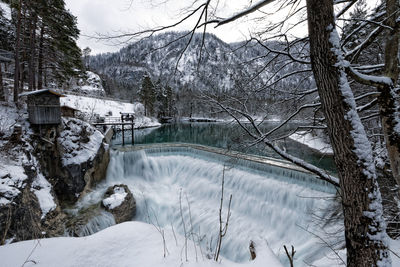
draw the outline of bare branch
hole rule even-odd
[[[219,21],[213,21],[217,23],[217,24],[215,27],[215,28],[234,21],[240,18],[248,15],[271,3],[275,1],[276,0],[262,0],[260,1],[249,8],[234,15],[230,17]]]

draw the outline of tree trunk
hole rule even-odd
[[[20,66],[19,59],[20,41],[21,21],[21,16],[22,0],[20,0],[19,3],[18,11],[17,16],[16,37],[15,46],[15,61],[14,80],[14,94],[13,99],[16,104],[18,101],[19,81],[19,72]]]
[[[38,76],[37,85],[38,89],[42,89],[43,87],[43,52],[44,34],[44,26],[43,22],[42,22],[40,34],[39,45],[38,64]]]
[[[382,210],[381,197],[376,180],[376,173],[372,158],[372,150],[357,112],[353,94],[349,86],[342,61],[343,55],[340,49],[339,37],[335,29],[333,4],[333,0],[307,0],[308,22],[312,68],[328,127],[329,136],[334,152],[334,157],[340,180],[340,185],[344,218],[345,234],[347,253],[347,267],[376,266],[380,264],[387,267],[391,264],[386,241],[386,226],[382,217]]]
[[[44,75],[44,85],[47,89],[48,85],[47,72],[47,66],[45,65],[44,64],[43,69],[44,73],[43,71]]]
[[[380,114],[386,146],[393,176],[400,187],[400,121],[399,114],[400,110],[399,101],[395,99],[400,96],[395,92],[396,83],[399,76],[399,64],[398,55],[399,47],[400,25],[396,21],[399,16],[399,7],[398,0],[386,0],[386,14],[391,14],[386,21],[387,26],[391,27],[391,30],[387,33],[385,49],[385,76],[390,77],[393,83],[394,84],[378,87],[380,94],[378,99],[380,110]]]
[[[4,91],[3,82],[2,72],[2,68],[1,64],[2,64],[0,61],[0,101],[4,101],[6,100],[5,97],[6,95]]]
[[[21,29],[21,33],[22,41],[21,39],[22,47],[22,51],[21,49],[22,54],[21,58],[20,81],[20,87],[19,92],[23,92],[24,88],[24,84],[27,80],[29,85],[29,79],[28,81],[29,76],[28,61],[29,61],[28,57],[29,41],[30,30],[27,13],[27,6],[23,4],[22,8]]]
[[[37,18],[36,14],[32,13],[30,17],[31,20],[30,25],[30,29],[29,46],[30,54],[28,62],[28,69],[29,91],[33,91],[35,88],[35,77],[36,73],[35,68],[35,63],[36,47],[35,49],[36,41],[36,30]]]

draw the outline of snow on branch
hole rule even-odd
[[[368,20],[367,20],[363,22],[357,27],[349,34],[344,38],[342,38],[342,46],[344,46],[351,38],[353,36],[363,28],[371,21],[375,21],[376,20],[384,15],[385,15],[385,11],[384,11],[375,15]]]
[[[337,2],[345,3],[348,2],[336,15],[337,18],[341,17],[341,16],[349,10],[357,1],[358,0],[353,0],[349,1],[334,1],[334,4],[341,4]]]
[[[373,100],[364,105],[357,107],[357,111],[360,112],[368,109],[372,107],[378,103],[378,100],[377,99],[373,99]]]
[[[385,76],[377,76],[364,74],[356,70],[352,67],[351,66],[347,66],[346,68],[346,72],[351,78],[360,83],[363,84],[377,87],[385,85],[386,86],[392,86],[393,84],[392,80],[389,77]]]
[[[377,64],[375,65],[371,65],[355,66],[353,67],[355,70],[364,72],[364,73],[368,72],[369,73],[375,72],[382,71],[384,67],[384,64]]]
[[[384,28],[380,26],[378,26],[367,36],[365,40],[353,49],[350,51],[346,52],[345,58],[348,59],[351,57],[350,63],[357,59],[363,49],[364,49],[370,45],[383,30]]]

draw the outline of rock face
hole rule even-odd
[[[62,222],[65,216],[61,211],[59,205],[57,205],[46,213],[44,213],[43,204],[35,192],[39,191],[34,189],[35,180],[36,180],[39,174],[35,166],[31,165],[23,165],[24,171],[27,177],[19,187],[14,187],[20,191],[20,192],[5,205],[0,205],[0,223],[1,245],[8,239],[14,241],[18,241],[43,237],[58,236],[63,234],[64,230]],[[48,195],[56,201],[56,200],[53,190]]]
[[[68,235],[77,237],[90,235],[106,228],[115,224],[115,220],[113,215],[111,213],[107,212],[102,208],[100,203],[96,203],[86,208],[80,210],[76,213],[70,213],[66,220],[66,231]]]
[[[7,133],[7,138],[0,139],[0,245],[11,242],[44,237],[60,236],[64,234],[64,228],[66,214],[61,210],[61,206],[72,204],[82,195],[94,185],[105,177],[109,159],[108,146],[104,141],[104,137],[101,133],[85,122],[75,119],[64,119],[59,126],[51,125],[32,126],[22,117],[18,121],[22,125],[15,124],[13,132]],[[115,223],[112,217],[109,213],[110,220],[109,224]]]
[[[113,214],[116,223],[121,223],[126,221],[130,221],[134,216],[136,212],[136,202],[130,190],[126,185],[121,184],[119,185],[115,185],[108,188],[105,194],[102,202],[102,206],[109,212]]]
[[[68,203],[73,203],[88,190],[94,185],[105,178],[107,168],[109,160],[109,154],[108,145],[104,142],[104,138],[102,134],[88,124],[77,119],[70,118],[62,120],[62,124],[56,128],[50,128],[42,131],[43,138],[49,142],[40,142],[36,145],[38,152],[41,156],[41,161],[46,177],[51,177],[51,182],[54,186],[57,195],[60,201]]]

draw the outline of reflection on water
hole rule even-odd
[[[251,154],[280,158],[274,151],[262,144],[251,145],[252,139],[237,125],[233,123],[200,123],[178,122],[180,123],[165,124],[160,127],[135,130],[134,136],[135,144],[140,144],[163,143],[173,142],[192,143],[233,150]],[[303,145],[288,139],[279,141],[279,146],[284,149],[289,153],[319,167],[327,170],[331,172],[335,172],[334,162],[332,156],[325,156]],[[290,131],[298,125],[293,124],[289,124],[281,128],[280,133]],[[272,128],[278,124],[272,122],[268,123],[264,123],[261,128],[266,131]],[[117,145],[121,144],[121,136],[117,135],[113,141],[113,145]],[[131,144],[130,134],[128,130],[125,137],[126,144]]]

